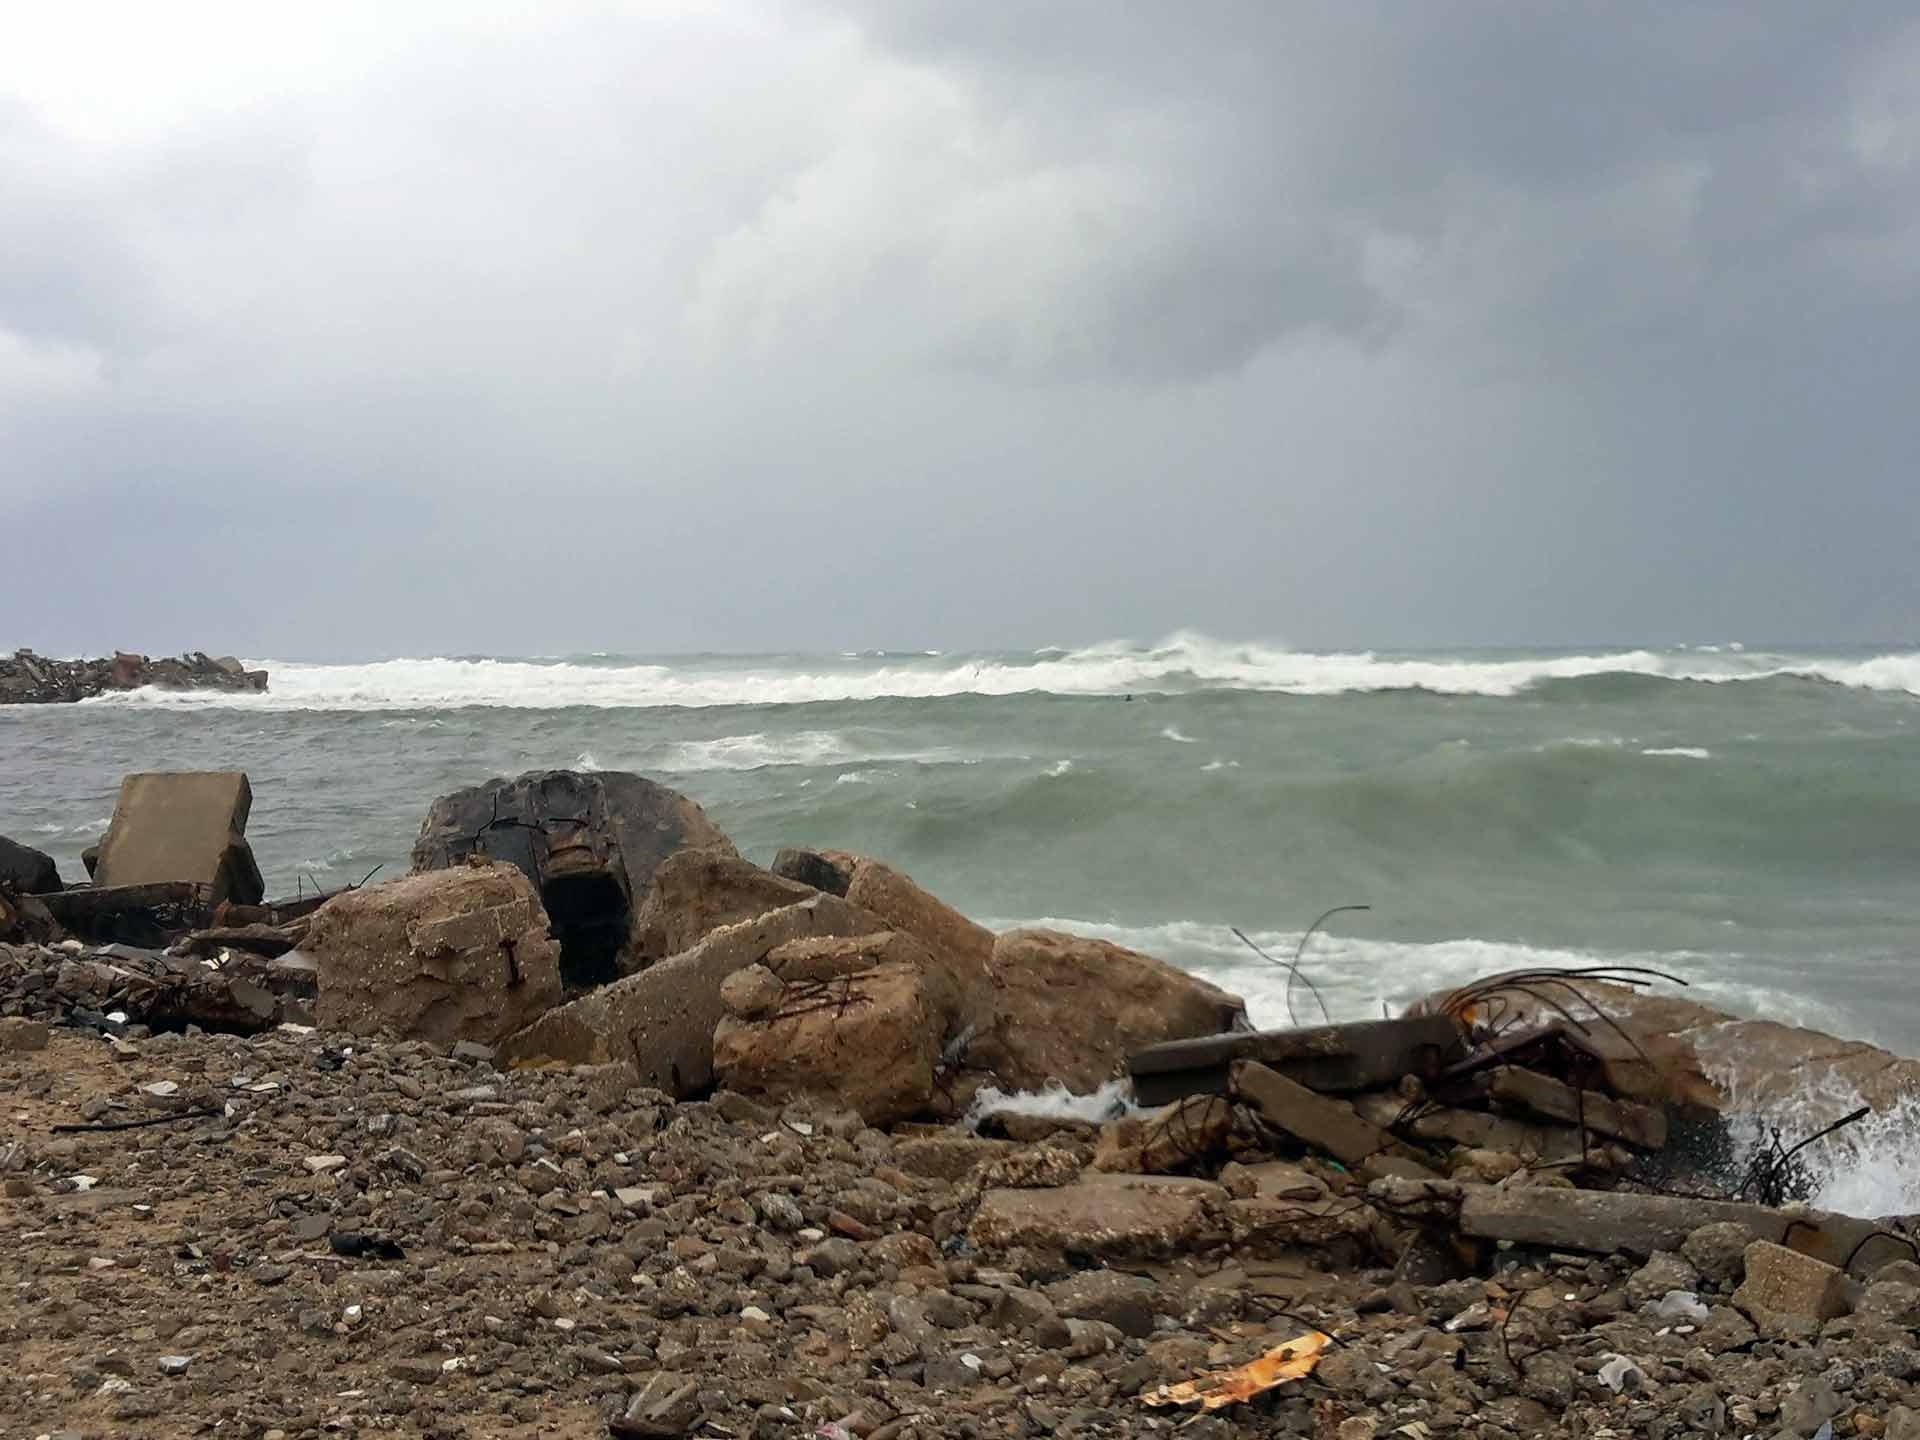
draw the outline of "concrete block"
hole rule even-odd
[[[1850,1307],[1849,1284],[1846,1274],[1833,1265],[1767,1241],[1755,1241],[1745,1251],[1745,1281],[1734,1291],[1733,1302],[1737,1308],[1755,1319],[1770,1315],[1782,1315],[1824,1321],[1846,1313]]]
[[[1350,1166],[1356,1166],[1388,1146],[1389,1136],[1359,1116],[1352,1106],[1323,1097],[1260,1063],[1240,1060],[1232,1065],[1230,1083],[1234,1094],[1256,1108],[1269,1123]]]
[[[244,834],[252,799],[248,778],[243,772],[160,772],[128,775],[123,779],[110,827],[101,846],[94,878],[101,888],[183,881],[208,888],[210,903],[258,904],[265,889]]]

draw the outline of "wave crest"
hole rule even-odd
[[[258,662],[273,673],[268,694],[138,691],[86,703],[338,710],[421,710],[478,706],[532,709],[753,706],[1042,693],[1074,697],[1240,690],[1312,696],[1402,691],[1496,699],[1532,694],[1551,699],[1557,686],[1578,686],[1583,698],[1630,697],[1674,681],[1720,684],[1795,678],[1869,690],[1920,695],[1920,651],[1855,658],[1639,649],[1577,655],[1441,656],[1306,652],[1181,632],[1152,647],[1110,642],[1075,650],[957,657],[933,653],[726,659],[555,661],[444,657],[336,665]]]

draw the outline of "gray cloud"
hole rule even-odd
[[[72,649],[205,645],[257,654],[1067,642],[1191,626],[1319,644],[1889,638],[1920,631],[1909,551],[1920,526],[1920,426],[1906,397],[1920,338],[1920,30],[1902,7],[1379,5],[1018,6],[742,1],[731,7],[331,10],[284,35],[235,11],[194,10],[98,75],[92,35],[49,15],[0,66],[0,501],[15,533],[55,537],[0,566],[0,641]]]

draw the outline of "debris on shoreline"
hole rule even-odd
[[[108,658],[72,660],[47,659],[24,649],[0,658],[0,704],[72,703],[109,693],[151,687],[168,690],[206,689],[245,692],[266,692],[269,678],[266,670],[248,670],[235,657],[211,657],[199,651],[176,657],[153,658],[121,651]]]
[[[875,858],[788,850],[766,871],[743,859],[689,799],[636,777],[543,772],[436,801],[407,878],[277,904],[214,895],[246,822],[234,776],[190,778],[212,797],[138,905],[117,886],[48,888],[44,866],[0,848],[0,1184],[10,1315],[0,1319],[0,1410],[38,1432],[305,1437],[359,1432],[596,1437],[1311,1435],[1317,1440],[1734,1435],[1920,1440],[1920,1253],[1907,1220],[1833,1214],[1807,1206],[1790,1137],[1743,1157],[1706,1046],[1731,1021],[1689,1025],[1634,972],[1491,977],[1392,1020],[1254,1032],[1236,998],[1146,956],[1067,934],[986,931]],[[183,815],[117,817],[101,862]],[[1912,1085],[1911,1063],[1887,1060],[1888,1084]]]

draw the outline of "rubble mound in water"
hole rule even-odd
[[[213,690],[262,693],[268,689],[268,671],[248,669],[235,657],[211,657],[200,651],[157,659],[121,651],[109,658],[70,660],[47,659],[24,649],[0,658],[0,704],[71,703],[109,693],[152,687],[167,690]]]

